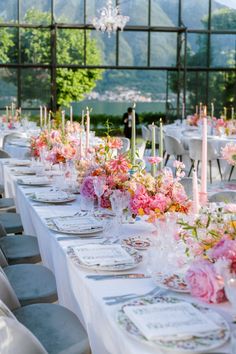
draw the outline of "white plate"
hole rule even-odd
[[[72,260],[78,265],[83,268],[87,269],[91,269],[103,271],[115,272],[120,271],[124,271],[135,268],[143,260],[143,256],[136,250],[133,248],[125,246],[121,246],[133,257],[134,262],[132,263],[121,264],[105,266],[105,265],[98,266],[100,265],[95,265],[89,266],[82,263],[81,262],[75,253],[73,247],[68,247],[67,249],[67,253]]]
[[[173,338],[169,340],[158,340],[148,341],[142,334],[132,321],[128,317],[123,310],[125,306],[136,306],[160,303],[176,303],[184,300],[166,296],[155,296],[153,297],[141,297],[138,299],[128,302],[121,307],[117,314],[117,321],[124,331],[137,340],[147,344],[152,347],[161,348],[173,352],[181,354],[192,353],[205,353],[219,347],[226,343],[230,336],[230,331],[228,323],[224,319],[224,318],[214,311],[209,308],[193,303],[191,304],[206,315],[220,326],[220,329],[211,333],[202,334],[194,336],[190,336],[184,339],[182,338]]]
[[[64,231],[58,228],[53,221],[54,218],[46,218],[45,220],[48,227],[51,230],[58,233],[77,236],[79,235],[81,237],[92,236],[96,236],[98,232],[99,233],[103,231],[103,227],[96,228],[92,229],[77,231],[72,230],[70,231]],[[68,216],[64,217],[60,217],[63,218],[68,218]]]
[[[44,183],[35,181],[31,182],[24,182],[23,180],[19,179],[17,179],[17,183],[20,185],[27,186],[46,186],[50,184],[50,182],[49,181]]]
[[[31,200],[36,201],[34,202],[39,202],[51,204],[61,204],[70,202],[76,200],[76,198],[73,194],[69,195],[68,196],[67,198],[63,199],[56,199],[54,200],[50,199],[38,198],[34,195],[36,194],[33,194],[29,196]]]
[[[124,244],[127,246],[132,247],[138,250],[147,250],[149,246],[150,248],[151,243],[151,239],[147,237],[143,236],[134,236],[122,240],[122,244]]]
[[[184,293],[188,293],[190,292],[188,288],[187,284],[185,280],[184,275],[175,273],[171,274],[165,274],[160,272],[153,274],[153,278],[156,284],[163,288],[176,292]]]

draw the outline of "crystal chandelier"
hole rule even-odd
[[[112,0],[107,0],[107,6],[97,11],[100,13],[100,17],[97,17],[93,18],[92,23],[94,27],[95,27],[97,31],[108,32],[108,37],[111,37],[111,33],[117,31],[117,29],[123,30],[126,24],[129,20],[130,18],[127,16],[121,16],[119,6],[112,7]]]

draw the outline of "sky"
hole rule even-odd
[[[227,6],[231,6],[229,7],[234,8],[236,9],[236,0],[216,0],[217,2]]]

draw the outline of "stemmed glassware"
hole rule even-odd
[[[102,208],[101,207],[101,198],[105,191],[106,183],[106,181],[105,177],[101,176],[95,176],[93,179],[93,183],[94,191],[98,199],[98,209]]]

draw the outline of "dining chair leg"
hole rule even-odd
[[[211,160],[209,160],[210,174],[210,182],[212,185],[212,164]]]
[[[182,155],[179,155],[179,159],[181,163],[182,161]]]
[[[191,158],[191,165],[188,175],[188,177],[190,177],[192,170],[194,166],[194,162]]]
[[[168,153],[165,161],[165,166],[166,166],[170,156]]]
[[[222,174],[221,170],[220,161],[221,160],[217,159],[217,162],[220,175],[221,181],[222,179]]]
[[[229,176],[228,181],[230,181],[233,173],[234,167],[235,166],[232,166],[230,171],[230,175]]]
[[[198,160],[197,163],[197,176],[198,174],[199,168],[200,160]]]

